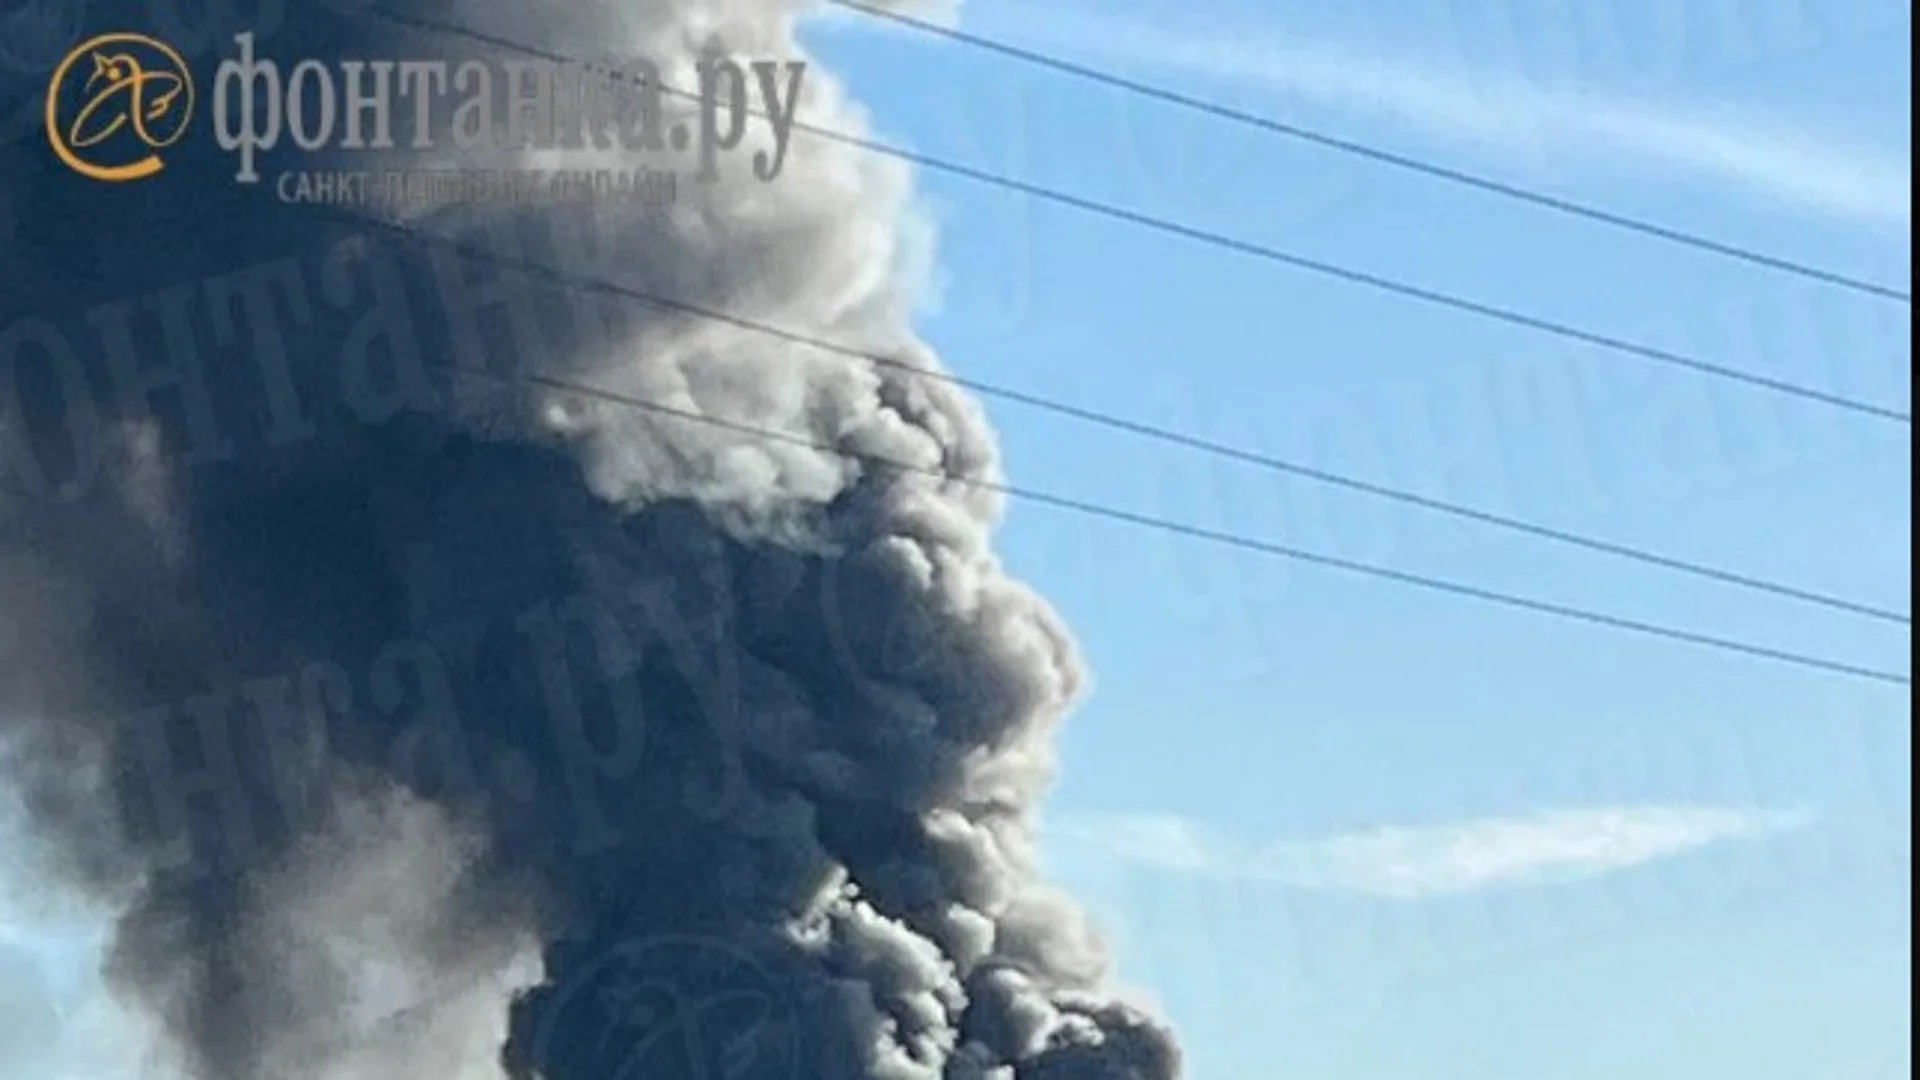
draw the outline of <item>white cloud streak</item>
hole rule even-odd
[[[1908,156],[1844,145],[1769,119],[1677,103],[1640,101],[1599,91],[1555,92],[1527,80],[1441,66],[1429,60],[1392,56],[1333,40],[1286,37],[1259,27],[1212,33],[1112,14],[1024,4],[998,8],[990,34],[1086,62],[1157,68],[1190,80],[1229,81],[1291,102],[1367,115],[1402,125],[1420,134],[1534,162],[1658,174],[1666,183],[1677,175],[1824,215],[1881,226],[1909,226],[1911,219],[1911,162]]]
[[[1182,817],[1139,815],[1077,819],[1047,828],[1048,839],[1091,848],[1145,868],[1174,874],[1265,883],[1289,888],[1356,893],[1391,899],[1410,900],[1592,878],[1666,860],[1721,842],[1759,839],[1806,826],[1812,816],[1721,807],[1641,806],[1545,812],[1525,816],[1413,827],[1379,828],[1310,841],[1283,841],[1260,846],[1240,845]]]

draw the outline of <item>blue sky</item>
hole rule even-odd
[[[1048,858],[1112,932],[1120,973],[1183,1027],[1193,1080],[1332,1078],[1887,1080],[1910,1071],[1910,699],[1906,692],[1575,626],[1016,505],[1004,533],[1007,559],[1070,617],[1095,672],[1094,692],[1066,728]],[[1473,320],[930,175],[921,179],[941,247],[924,330],[958,372],[1562,527],[1900,608],[1911,598],[1911,479],[1906,431]],[[1910,9],[1880,0],[1668,3],[1217,0],[1172,4],[973,0],[968,26],[1349,136],[1904,286],[1910,277]],[[1911,341],[1904,310],[1249,133],[854,20],[823,25],[815,41],[870,105],[879,130],[914,147],[1321,257],[1892,404],[1909,401]],[[1021,484],[1584,606],[1904,670],[1908,635],[1877,624],[1511,538],[994,404],[1013,478]],[[0,1076],[14,1077],[59,1041],[76,1054],[91,1024],[74,942],[28,933],[0,944]]]
[[[1537,618],[1016,506],[1004,536],[1010,562],[1059,604],[1084,640],[1096,688],[1067,728],[1049,858],[1112,928],[1121,974],[1165,1007],[1186,1032],[1193,1080],[1314,1077],[1876,1080],[1907,1074],[1911,698],[1887,690]],[[925,330],[959,372],[1531,519],[1905,609],[1910,595],[1910,476],[1906,432],[1483,323],[931,175],[922,183],[941,229],[940,280]],[[1350,137],[1898,284],[1910,278],[1909,10],[1905,4],[1302,3],[1213,0],[1183,5],[974,1],[966,27]],[[889,138],[950,157],[1323,258],[1904,406],[1911,394],[1905,311],[1246,132],[955,48],[853,24],[819,35]],[[1006,407],[994,406],[1015,481],[1367,560],[1904,670],[1904,632],[1492,533]]]

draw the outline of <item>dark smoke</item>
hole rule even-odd
[[[1032,816],[1049,778],[1051,732],[1083,681],[1071,639],[1047,605],[1000,570],[989,545],[998,505],[977,487],[876,464],[874,457],[991,479],[997,454],[979,410],[950,386],[689,317],[563,289],[234,187],[228,157],[184,144],[155,182],[113,188],[82,182],[52,161],[29,124],[41,74],[0,69],[0,279],[0,737],[47,854],[67,880],[120,907],[111,983],[161,1025],[171,1055],[194,1080],[858,1080],[1166,1080],[1180,1071],[1170,1035],[1107,990],[1097,938],[1035,872]],[[935,367],[907,322],[926,238],[899,166],[798,136],[782,177],[683,186],[673,209],[433,212],[409,226]],[[572,55],[651,58],[670,74],[715,42],[758,60],[799,57],[790,0],[642,0],[621,4],[493,2],[400,4],[399,9]],[[352,14],[352,0],[89,4],[88,31],[166,26],[205,83],[234,30],[253,27],[277,56],[467,58],[477,48]],[[832,448],[768,441],[513,380],[529,373],[586,383]],[[814,67],[802,111],[813,122],[857,128],[858,110]]]

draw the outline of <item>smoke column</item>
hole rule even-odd
[[[875,463],[876,458],[991,480],[997,451],[978,407],[949,385],[690,316],[564,288],[379,229],[357,228],[232,183],[233,161],[203,140],[182,144],[156,181],[115,187],[84,183],[53,161],[26,117],[45,72],[0,71],[0,217],[0,696],[5,782],[29,807],[40,854],[63,882],[120,911],[108,979],[164,1033],[163,1056],[192,1080],[1163,1080],[1180,1072],[1171,1035],[1107,989],[1101,947],[1073,904],[1037,876],[1032,818],[1052,772],[1052,731],[1082,686],[1081,664],[1061,620],[993,558],[997,501],[973,485]],[[929,239],[899,165],[798,135],[777,181],[749,174],[758,127],[717,184],[683,183],[672,207],[439,207],[405,226],[936,368],[908,322]],[[685,86],[694,59],[717,46],[751,59],[798,59],[799,0],[638,0],[624,4],[493,1],[389,6],[575,57],[650,60]],[[354,0],[89,4],[85,29],[152,31],[189,54],[202,87],[243,28],[281,58],[484,58],[484,47],[369,17]],[[528,374],[589,385],[792,437],[778,442],[572,394]],[[807,122],[858,131],[861,111],[814,65],[801,98]]]

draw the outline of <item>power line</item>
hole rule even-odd
[[[827,0],[837,6],[1061,74],[1110,87],[1248,127],[1515,200],[1746,263],[1910,305],[1910,292],[1696,233],[1629,216],[1329,134],[1035,50],[856,0]]]
[[[1538,524],[1369,482],[1178,431],[983,382],[917,368],[896,359],[650,293],[580,279],[559,281],[563,286],[591,288],[826,351],[958,385],[979,394],[1031,407],[1110,429],[1440,513],[1658,567],[1879,620],[1910,625],[1912,616],[1891,610]],[[446,27],[445,31],[506,48],[520,47],[464,28]],[[551,278],[566,276],[532,262],[519,267]],[[565,61],[559,54],[545,54],[543,58]]]
[[[537,277],[562,288],[610,295],[905,373],[910,377],[949,383],[985,397],[1010,402],[1106,429],[1460,519],[1713,581],[1890,623],[1911,626],[1910,614],[1560,529],[1373,482],[1184,432],[1051,398],[945,372],[925,369],[888,355],[780,327],[737,314],[598,279],[577,276],[539,262],[515,256],[487,254],[487,261]]]
[[[891,157],[924,168],[1105,218],[1435,306],[1747,386],[1909,426],[1911,413],[1781,379],[1749,372],[1715,362],[1367,272],[1314,259],[1262,243],[1193,226],[859,136],[794,119],[793,129],[860,150]],[[577,64],[578,59],[462,26],[381,11],[375,17],[431,33],[462,38],[552,63]],[[659,86],[659,91],[690,100],[698,97],[691,91]],[[629,78],[617,71],[599,71],[615,81]],[[766,120],[765,114],[749,109],[747,114]]]
[[[1086,516],[1124,523],[1164,533],[1337,570],[1572,621],[1825,672],[1896,685],[1911,685],[1911,677],[1894,672],[1642,621],[1339,557],[1080,499],[1039,491],[846,449],[800,436],[685,410],[652,400],[545,375],[497,376],[455,368],[459,372],[510,381],[516,380],[730,431],[758,439],[798,446],[875,467],[915,473]],[[469,258],[538,274],[557,284],[627,296],[631,293],[610,284],[578,282],[556,269],[513,259],[444,237],[431,235],[396,223],[330,209],[315,210],[357,226],[384,230],[422,243],[437,244]]]

